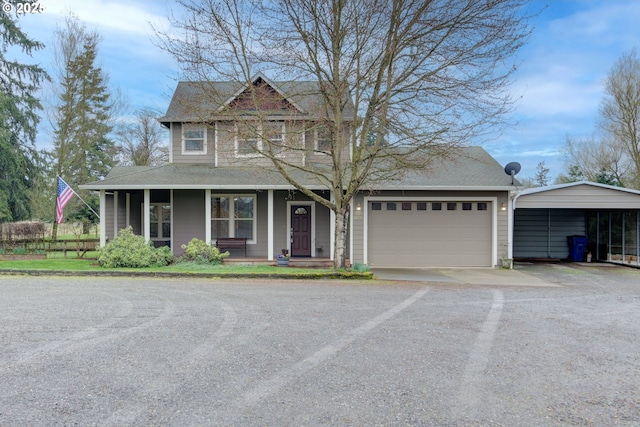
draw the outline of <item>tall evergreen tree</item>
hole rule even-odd
[[[0,195],[0,221],[7,221],[28,219],[31,214],[31,205],[29,197],[29,189],[33,184],[33,178],[37,173],[35,141],[36,131],[39,120],[38,111],[42,107],[36,95],[43,80],[47,79],[47,74],[40,66],[32,64],[24,64],[7,57],[9,47],[18,48],[22,53],[30,56],[34,50],[42,49],[44,45],[29,38],[19,27],[16,21],[7,13],[0,13]]]
[[[536,173],[534,179],[534,180],[538,186],[547,186],[549,180],[548,176],[549,170],[550,169],[545,166],[545,161],[541,161],[543,162],[539,162],[536,168]]]
[[[56,172],[77,191],[78,185],[103,177],[115,162],[115,143],[108,137],[112,129],[111,120],[111,112],[113,105],[108,87],[108,79],[103,70],[96,64],[98,47],[101,38],[96,32],[90,31],[73,16],[68,16],[65,21],[65,27],[56,32],[56,66],[58,70],[58,104],[55,108],[53,121],[54,133],[54,157],[57,163]],[[66,217],[84,217],[85,213],[79,201],[75,200],[66,209]],[[82,197],[96,208],[98,203],[90,194]],[[54,236],[58,233],[54,225]]]

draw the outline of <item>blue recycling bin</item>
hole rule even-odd
[[[574,262],[580,262],[584,261],[587,243],[588,240],[586,236],[567,236],[568,243],[569,249],[569,259]]]

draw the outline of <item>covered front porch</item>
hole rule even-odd
[[[321,203],[293,189],[270,188],[254,190],[243,188],[232,189],[226,188],[115,188],[111,190],[100,189],[100,206],[101,214],[100,233],[102,246],[117,235],[120,230],[130,226],[135,233],[143,236],[157,246],[169,246],[176,257],[183,253],[182,247],[195,237],[215,246],[218,238],[232,238],[242,240],[245,247],[232,249],[225,263],[272,264],[284,250],[292,256],[292,264],[299,266],[331,266],[334,250],[334,213]],[[316,189],[315,193],[324,198],[330,198],[330,191]]]

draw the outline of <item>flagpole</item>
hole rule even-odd
[[[94,213],[99,220],[100,218],[100,217],[91,207],[79,194],[78,196],[78,193],[70,186],[62,178],[58,176],[58,178],[62,180],[77,197],[85,204],[90,211]]]

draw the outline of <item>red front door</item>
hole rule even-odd
[[[311,211],[310,206],[291,206],[291,256],[296,257],[311,257]]]

